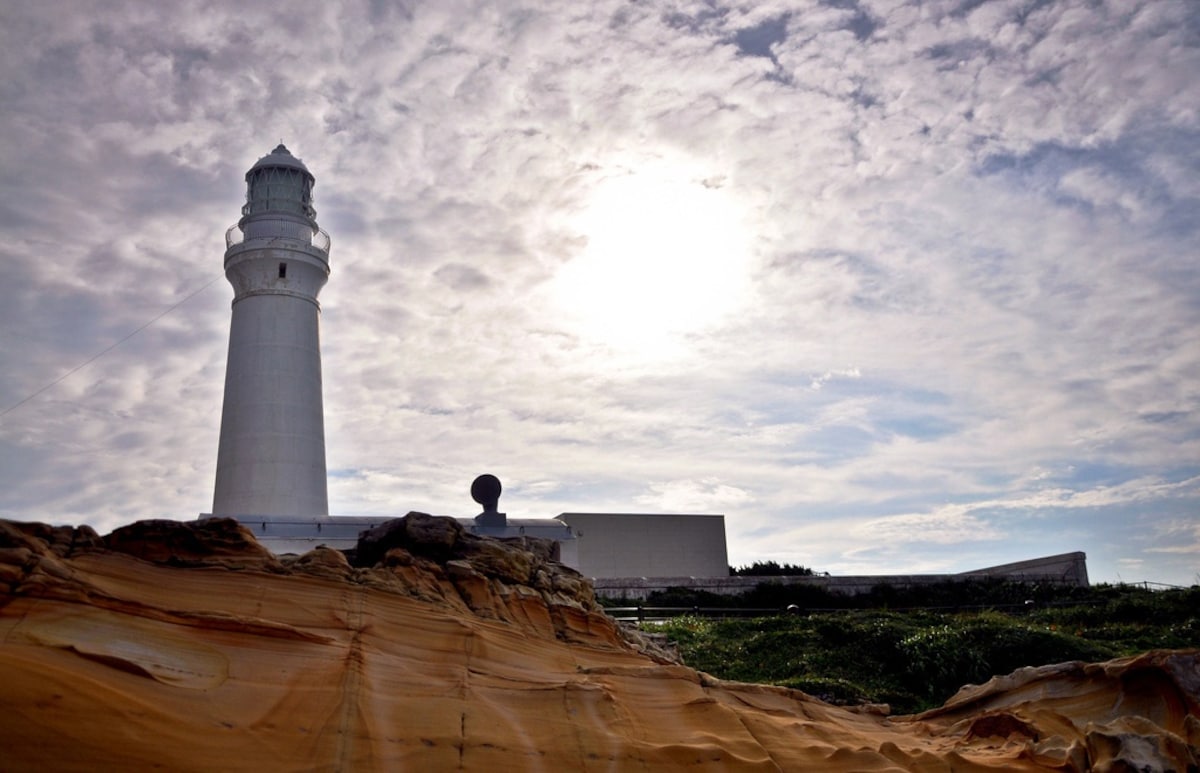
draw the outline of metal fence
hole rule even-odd
[[[784,615],[796,615],[846,613],[872,611],[911,612],[924,611],[945,613],[999,611],[1012,615],[1025,614],[1042,608],[1078,606],[1098,602],[1098,599],[1077,599],[1063,601],[1043,602],[1027,601],[1015,603],[898,606],[890,607],[803,607],[794,604],[784,608],[757,608],[684,606],[666,607],[638,605],[634,606],[605,607],[604,611],[617,621],[638,623],[649,622],[660,622],[683,616],[692,616],[719,619],[765,617]]]
[[[603,609],[610,617],[623,622],[656,622],[687,615],[716,618],[751,617],[763,617],[784,614],[788,611],[772,608],[700,607],[651,607],[639,605],[623,607],[608,607]]]

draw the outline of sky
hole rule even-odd
[[[1086,551],[1092,581],[1200,584],[1200,10],[1193,0],[711,0],[224,2],[6,2],[0,23],[0,517],[112,528],[143,518],[191,519],[211,509],[232,291],[223,276],[224,232],[239,218],[247,169],[281,141],[314,173],[317,220],[333,239],[321,323],[330,508],[334,515],[477,514],[469,483],[486,471],[504,481],[500,509],[515,517],[552,517],[564,511],[724,513],[731,565],[775,559],[837,574],[957,572],[1058,553]]]

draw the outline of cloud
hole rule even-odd
[[[705,478],[698,480],[677,480],[649,485],[650,492],[634,498],[638,503],[668,512],[719,512],[730,507],[743,507],[753,501],[753,496],[748,492],[735,486],[728,485],[715,478]]]
[[[1145,552],[1152,554],[1176,554],[1186,556],[1200,556],[1200,524],[1193,521],[1176,520],[1158,524],[1155,530],[1159,538],[1170,542],[1153,547],[1146,548]]]
[[[1013,519],[1005,513],[1011,513],[1023,519],[1043,517],[1046,511],[1103,508],[1184,496],[1190,498],[1196,496],[1199,478],[1174,482],[1148,479],[1125,482],[1117,486],[1101,486],[1087,490],[1065,489],[1043,489],[1010,498],[982,500],[976,502],[940,506],[927,513],[900,514],[868,521],[859,527],[859,533],[885,538],[890,542],[929,542],[947,544],[967,541],[1005,539],[1009,532],[1002,528],[1001,518]],[[1146,552],[1163,552],[1164,549],[1150,549]]]
[[[854,529],[856,536],[863,537],[869,535],[872,541],[884,541],[891,544],[924,543],[947,544],[959,544],[965,542],[1003,539],[1004,533],[982,519],[971,514],[971,509],[964,505],[944,506],[933,513],[900,515],[871,520]]]
[[[491,283],[488,277],[482,272],[471,266],[459,263],[448,263],[434,271],[434,276],[454,290],[460,292],[466,292],[486,288]]]
[[[238,219],[245,170],[282,138],[315,172],[318,221],[333,237],[331,280],[320,297],[331,501],[339,512],[473,512],[466,488],[480,471],[502,475],[510,515],[639,508],[725,512],[734,563],[771,558],[847,570],[988,565],[1046,545],[1089,551],[1093,578],[1110,578],[1128,560],[1182,583],[1195,576],[1177,535],[1156,528],[1194,510],[1200,453],[1199,280],[1192,266],[1197,232],[1200,48],[1189,2],[984,4],[843,3],[659,4],[537,2],[519,9],[467,3],[301,2],[284,17],[267,3],[108,4],[102,19],[34,5],[8,13],[0,38],[5,113],[0,116],[0,325],[0,404],[15,404],[220,277],[223,232]],[[0,514],[117,525],[140,516],[192,517],[210,503],[231,295],[222,279],[0,421]],[[569,325],[555,281],[597,241],[582,225],[612,181],[633,179],[645,190],[644,222],[666,222],[659,200],[693,189],[719,205],[703,221],[737,223],[744,261],[727,286],[740,300],[703,325],[675,324],[667,348],[637,347],[664,338],[652,314],[618,344],[596,331],[689,289],[705,243],[659,238],[586,331]],[[655,269],[668,279],[653,293],[635,283]]]

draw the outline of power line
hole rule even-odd
[[[42,387],[0,413],[1,418],[86,367],[144,330],[210,286],[224,275],[218,274],[202,286],[151,319],[119,340],[51,382]]]

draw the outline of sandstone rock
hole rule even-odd
[[[546,592],[553,592],[553,582],[551,573],[543,566],[534,571],[531,579],[531,583],[533,587]]]
[[[282,571],[283,567],[279,560],[256,540],[252,532],[232,518],[211,518],[199,521],[145,520],[115,530],[103,538],[103,546],[115,552],[124,553],[150,562],[182,566],[218,566],[275,571]]]
[[[1123,773],[1127,771],[1140,771],[1199,770],[1197,750],[1175,734],[1168,732],[1149,719],[1137,716],[1121,716],[1108,723],[1088,725],[1085,740],[1091,770],[1101,773]]]
[[[44,540],[40,540],[28,534],[23,523],[0,520],[0,547],[6,548],[23,549],[35,553],[45,552],[47,546]]]
[[[618,625],[621,638],[634,650],[662,664],[677,664],[682,663],[678,646],[668,641],[664,634],[650,634],[643,631],[631,624],[622,623]]]
[[[474,535],[464,534],[455,551],[455,555],[469,561],[476,570],[486,575],[496,577],[507,582],[527,584],[534,568],[535,555],[517,544],[507,543],[493,539],[481,538]]]
[[[69,556],[75,550],[84,550],[100,547],[102,543],[98,534],[89,526],[85,525],[77,527],[67,526],[53,526],[38,522],[0,521],[0,547],[25,547],[40,553],[47,549],[61,557]]]
[[[487,577],[475,570],[470,562],[462,560],[450,560],[445,565],[446,572],[460,596],[474,613],[485,618],[495,619],[499,617],[496,611],[496,604],[492,597]]]
[[[1039,734],[1034,726],[1009,712],[988,712],[969,721],[966,731],[968,737],[973,739],[980,738],[996,738],[1007,739],[1016,737],[1038,741]]]
[[[423,513],[411,512],[401,518],[386,522],[361,533],[354,554],[354,565],[362,567],[372,566],[380,562],[389,550],[395,547],[402,547],[414,554],[443,561],[452,557],[454,547],[464,532],[462,526],[453,518],[432,516]]]
[[[1200,651],[1155,652],[1102,664],[1075,663],[1016,672],[964,690],[940,709],[911,717],[888,717],[882,708],[836,708],[791,689],[718,680],[662,658],[638,631],[624,632],[593,604],[576,575],[521,544],[506,546],[530,557],[529,584],[515,583],[506,552],[471,545],[453,556],[463,537],[435,524],[423,524],[419,539],[385,549],[373,565],[352,567],[335,551],[318,549],[269,571],[226,524],[209,535],[150,523],[105,540],[126,550],[68,548],[63,533],[28,530],[0,522],[0,578],[0,623],[0,768],[6,771],[179,769],[184,770],[655,770],[985,771],[1194,770],[1200,741]]]
[[[502,620],[536,619],[539,627],[547,617],[537,613],[530,618],[528,598],[522,597],[521,610],[509,609],[510,597],[508,586],[532,586],[542,591],[540,595],[546,607],[563,606],[575,607],[589,614],[604,615],[595,600],[591,584],[576,571],[552,560],[555,550],[548,540],[527,537],[499,540],[469,533],[454,519],[412,512],[402,518],[389,521],[362,533],[354,552],[353,564],[363,569],[378,565],[390,567],[395,576],[410,586],[409,595],[429,599],[437,597],[447,600],[455,594],[468,609],[484,618]],[[439,585],[440,594],[434,594],[425,574],[430,571],[450,581]],[[577,627],[573,617],[549,614],[547,618],[572,628]],[[604,641],[614,641],[619,638],[614,624],[608,621],[609,630],[600,635]],[[595,623],[584,628],[591,630],[601,628],[604,624]]]
[[[549,539],[522,535],[522,536],[498,538],[499,542],[508,545],[513,545],[533,554],[537,563],[554,562],[560,562],[560,550],[559,545],[556,541]]]
[[[36,560],[36,554],[27,547],[0,548],[0,583],[8,585],[10,590],[16,587],[28,574]]]
[[[319,546],[299,557],[289,565],[290,570],[320,576],[341,579],[349,578],[353,571],[348,560],[343,552],[323,546]]]
[[[434,558],[450,556],[455,545],[464,534],[464,528],[454,518],[433,516],[414,512],[405,516],[406,525],[407,543],[414,552]]]
[[[365,567],[372,566],[380,562],[390,549],[397,547],[406,547],[407,524],[405,518],[389,520],[361,533],[356,547],[353,553],[352,562],[354,566]]]
[[[594,591],[589,581],[576,571],[565,567],[557,567],[557,571],[553,571],[550,577],[550,583],[553,591],[575,601],[587,609],[595,607]]]

